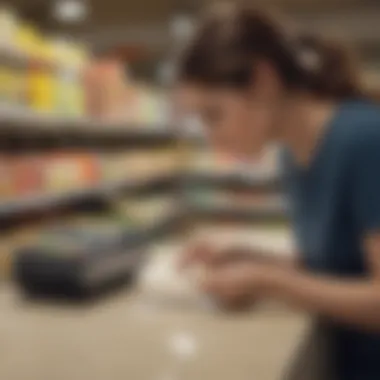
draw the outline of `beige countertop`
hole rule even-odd
[[[271,380],[280,379],[291,360],[308,326],[306,318],[275,307],[261,308],[251,313],[234,316],[190,307],[185,309],[154,306],[140,298],[129,294],[126,290],[90,306],[47,305],[25,302],[10,288],[3,288],[0,295],[0,378],[6,380],[136,380],[246,380],[250,379]]]
[[[251,312],[237,315],[229,315],[210,309],[196,302],[176,302],[182,297],[184,301],[190,295],[177,290],[171,304],[163,302],[167,290],[170,300],[170,287],[179,285],[173,278],[160,288],[155,302],[154,280],[147,293],[141,284],[133,291],[126,289],[90,305],[80,306],[38,303],[22,299],[13,287],[3,285],[0,289],[0,379],[5,380],[247,380],[276,380],[282,378],[309,326],[309,319],[279,306],[261,306]],[[164,253],[179,249],[177,244],[165,247],[158,247],[153,261],[157,263],[158,256],[168,260]],[[155,280],[160,281],[159,275]]]

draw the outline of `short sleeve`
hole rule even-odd
[[[380,230],[380,124],[377,131],[359,137],[355,144],[355,148],[353,157],[351,177],[352,181],[353,207],[353,212],[355,221],[360,233],[364,234],[376,230]]]

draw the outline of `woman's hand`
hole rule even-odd
[[[246,254],[236,256],[230,251],[220,251],[207,244],[199,245],[186,252],[181,261],[181,265],[185,267],[194,264],[202,264],[204,268],[200,281],[201,288],[217,301],[223,307],[229,310],[244,309],[251,305],[255,300],[268,297],[281,301],[310,313],[324,316],[341,323],[351,326],[355,326],[367,331],[380,332],[380,259],[380,250],[380,234],[367,236],[364,247],[368,260],[370,270],[368,276],[357,278],[344,278],[310,273],[301,265],[277,265],[265,260],[256,259],[254,254],[247,260]]]
[[[254,262],[292,270],[298,267],[299,265],[297,257],[286,255],[274,255],[259,249],[256,250],[251,247],[230,247],[222,249],[218,249],[207,243],[198,243],[186,250],[180,258],[180,268],[185,268],[193,265],[200,264],[208,266],[224,265],[228,263],[240,261],[249,262]]]
[[[244,310],[250,307],[257,301],[268,296],[268,292],[271,288],[271,284],[284,273],[290,274],[297,270],[298,265],[296,260],[289,258],[279,258],[268,255],[261,251],[255,251],[251,248],[233,247],[222,249],[218,249],[211,245],[206,243],[201,243],[193,246],[186,250],[180,259],[180,268],[185,269],[193,266],[200,267],[202,275],[199,279],[201,289],[217,302],[223,309],[232,310]]]
[[[228,307],[232,305],[248,305],[266,296],[270,286],[270,280],[275,274],[276,268],[272,266],[252,261],[248,262],[243,260],[227,263],[229,264],[207,267],[200,285],[203,291],[219,302],[220,304]]]
[[[250,286],[248,280],[250,269],[255,259],[255,255],[252,251],[242,248],[234,248],[218,249],[206,243],[198,243],[184,252],[180,259],[180,269],[188,269],[192,267],[200,267],[201,276],[198,276],[198,283],[201,289],[206,293],[222,308],[229,311],[239,311],[244,310],[252,306],[255,301],[255,296],[249,291]],[[236,273],[236,279],[240,282],[228,287],[229,282]],[[223,285],[226,285],[229,289],[225,289]],[[223,275],[227,276],[224,282]]]

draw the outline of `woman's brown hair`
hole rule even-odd
[[[211,86],[223,86],[241,88],[250,84],[254,73],[255,61],[264,60],[272,64],[284,85],[290,89],[305,90],[319,97],[339,99],[363,96],[359,80],[359,76],[352,58],[344,48],[336,44],[311,35],[293,33],[272,15],[247,5],[223,5],[212,9],[206,16],[193,39],[183,54],[179,69],[179,80]]]

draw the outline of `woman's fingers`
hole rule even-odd
[[[180,267],[185,268],[194,264],[199,263],[203,264],[207,266],[214,266],[225,265],[234,262],[244,260],[251,260],[254,256],[249,249],[241,248],[234,248],[218,249],[206,243],[199,243],[186,250],[180,259]]]
[[[210,268],[204,272],[200,285],[203,291],[208,294],[214,296],[218,298],[230,298],[237,290],[235,284],[231,283],[231,278],[229,278],[228,271],[220,268]]]
[[[259,272],[263,271],[259,265],[253,262],[241,261],[236,261],[225,265],[210,267],[206,270],[203,276],[201,285],[205,292],[223,296],[237,296],[256,292],[258,289],[260,284],[261,276]]]
[[[205,243],[199,243],[193,246],[192,246],[185,250],[180,259],[179,266],[183,269],[197,263],[208,263],[212,261],[214,256],[217,254],[215,249],[214,249],[209,245]]]
[[[213,299],[222,310],[229,311],[244,311],[250,309],[254,302],[255,297],[248,285],[243,284],[244,280],[242,277],[240,280],[233,275],[234,278],[229,277],[229,270],[225,270],[220,267],[208,270],[203,277],[200,285],[203,292]],[[237,274],[238,278],[239,274]]]

